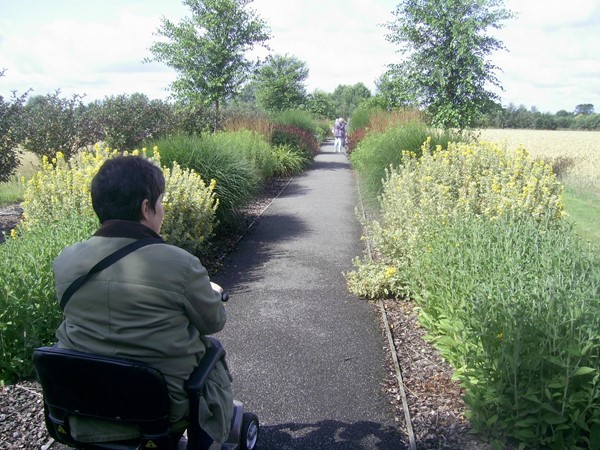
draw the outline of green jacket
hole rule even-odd
[[[171,421],[184,427],[188,411],[188,402],[183,385],[204,354],[208,340],[202,337],[222,330],[226,321],[226,312],[219,293],[212,289],[207,271],[196,257],[178,247],[162,243],[145,246],[131,253],[91,278],[72,295],[64,310],[64,320],[55,334],[60,347],[98,354],[131,358],[149,363],[161,371],[166,379],[171,397]],[[86,241],[66,247],[54,261],[55,285],[59,301],[68,286],[103,258],[136,239],[159,236],[148,228],[136,222],[120,221],[106,221],[96,234]],[[224,367],[220,366],[213,374],[205,395],[208,404],[200,424],[215,441],[223,442],[228,434],[233,402],[229,375]],[[89,441],[131,437],[131,430],[90,431],[75,423],[73,429]]]

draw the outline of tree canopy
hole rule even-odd
[[[488,107],[499,100],[498,96],[489,90],[488,85],[501,87],[495,73],[498,68],[488,58],[491,53],[504,48],[503,43],[487,32],[489,28],[500,28],[503,20],[510,18],[514,15],[503,7],[503,0],[402,0],[394,12],[395,20],[386,25],[389,32],[385,39],[399,46],[406,59],[390,67],[403,81],[396,84],[407,91],[402,97],[410,98],[413,94],[419,105],[426,108],[431,114],[434,125],[464,129],[474,125]]]
[[[332,100],[336,116],[340,117],[349,118],[354,110],[365,100],[371,98],[371,91],[361,82],[351,85],[338,85],[332,95]]]
[[[261,107],[268,111],[281,111],[291,109],[296,109],[302,106],[306,103],[307,97],[306,89],[304,84],[309,74],[309,70],[306,63],[293,56],[285,55],[273,55],[268,57],[266,62],[257,71],[255,75],[256,91],[256,100]]]
[[[219,109],[224,100],[235,93],[248,77],[255,64],[245,55],[257,45],[265,45],[270,38],[270,31],[267,25],[254,10],[247,8],[253,0],[183,0],[183,4],[190,8],[193,16],[184,18],[178,25],[163,17],[157,34],[165,39],[154,43],[150,48],[154,60],[162,62],[178,71],[178,78],[171,86],[176,99],[185,104],[209,103],[215,107],[215,130],[219,125]]]

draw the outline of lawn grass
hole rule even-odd
[[[23,152],[21,155],[20,164],[11,180],[7,182],[0,183],[0,207],[22,202],[25,189],[25,184],[21,180],[22,178],[27,180],[33,176],[40,166],[40,161],[38,156],[30,152]]]
[[[564,199],[565,209],[573,221],[576,232],[584,239],[600,249],[600,198],[593,194],[578,191],[567,187],[564,192]]]

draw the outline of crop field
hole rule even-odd
[[[550,163],[562,161],[561,165],[565,169],[562,173],[562,180],[566,186],[583,193],[593,193],[600,196],[600,132],[596,131],[544,130],[485,129],[481,133],[480,140],[497,142],[510,148],[514,148],[521,144],[535,158],[542,159]]]

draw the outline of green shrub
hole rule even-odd
[[[40,156],[52,157],[59,151],[68,158],[76,153],[82,148],[98,142],[101,134],[94,124],[89,109],[81,101],[81,96],[75,95],[68,99],[59,97],[59,92],[43,96],[37,96],[30,98],[25,107],[22,126],[26,137],[23,143],[23,148]]]
[[[294,126],[306,131],[316,138],[318,134],[318,125],[312,114],[307,111],[301,110],[287,110],[276,114],[273,118],[273,122],[278,125],[287,126]]]
[[[507,438],[516,440],[524,448],[593,448],[600,434],[600,260],[596,252],[582,242],[565,222],[552,219],[539,221],[531,217],[505,217],[493,220],[481,216],[477,218],[458,217],[445,225],[439,224],[429,240],[427,248],[404,271],[410,290],[422,310],[421,319],[434,343],[457,370],[456,375],[466,389],[465,400],[469,409],[468,416],[475,430],[496,439],[500,446]]]
[[[263,140],[257,133],[241,132],[222,132],[200,136],[176,135],[152,142],[160,148],[162,163],[169,167],[176,162],[199,173],[204,180],[216,180],[215,192],[219,202],[219,206],[216,213],[220,229],[238,225],[240,211],[259,193],[263,174],[258,166],[252,149],[263,148],[258,142]],[[263,157],[262,150],[257,152]]]
[[[18,227],[0,248],[0,271],[2,278],[0,285],[0,383],[11,383],[34,376],[31,358],[33,348],[55,342],[55,332],[63,318],[56,297],[52,268],[52,262],[62,249],[76,241],[85,240],[97,227],[97,220],[64,210],[62,218],[51,224],[30,227],[26,230]]]
[[[352,151],[350,157],[351,162],[358,174],[365,199],[370,203],[374,203],[382,188],[382,181],[385,176],[385,171],[391,166],[398,166],[402,164],[403,151],[407,150],[419,154],[423,143],[429,136],[434,146],[439,145],[446,147],[449,142],[458,140],[458,137],[447,131],[438,131],[428,128],[425,124],[416,122],[393,125],[381,133],[367,133],[364,137]]]
[[[85,152],[66,161],[60,152],[51,163],[44,157],[42,168],[28,183],[23,202],[25,220],[12,232],[6,243],[0,247],[0,271],[3,275],[0,293],[0,381],[9,382],[32,375],[31,352],[34,347],[52,342],[62,316],[57,303],[53,282],[52,263],[62,248],[75,242],[87,239],[98,227],[98,221],[92,209],[89,191],[91,179],[105,160],[120,153],[97,146],[95,154]],[[181,247],[199,256],[208,248],[208,242],[213,233],[216,204],[213,191],[214,183],[206,187],[198,174],[174,164],[172,168],[165,168],[166,190],[164,203],[165,213],[162,234],[167,242]],[[158,163],[158,153],[153,159]]]
[[[122,151],[126,150],[131,151],[140,147],[145,140],[160,138],[175,130],[176,126],[175,110],[171,105],[160,100],[149,100],[145,94],[136,93],[129,95],[121,95],[108,97],[91,105],[91,110],[95,120],[96,126],[99,130],[101,138],[109,147],[118,149]]]
[[[216,182],[212,179],[210,185],[206,186],[200,175],[192,170],[181,168],[177,163],[173,163],[172,167],[163,169],[166,181],[166,191],[163,203],[165,214],[161,230],[161,234],[166,242],[176,245],[201,258],[208,253],[209,242],[214,233],[218,201],[215,197],[214,191]]]
[[[276,147],[281,145],[289,147],[302,154],[307,161],[312,161],[318,152],[320,147],[313,134],[303,129],[293,125],[276,125],[273,130],[271,144]]]
[[[512,151],[504,150],[494,144],[450,144],[447,151],[440,147],[432,150],[428,139],[421,149],[422,157],[407,151],[403,152],[403,165],[388,171],[380,198],[381,219],[366,224],[369,235],[384,265],[395,267],[400,271],[427,249],[428,241],[434,234],[438,223],[448,222],[455,217],[470,217],[483,216],[493,220],[503,217],[533,217],[540,220],[547,216],[557,219],[563,216],[562,188],[550,166],[541,161],[534,161],[522,147]],[[406,277],[394,277],[396,287],[389,287],[391,295],[400,296],[405,294]],[[360,292],[361,280],[357,273],[351,273],[349,278],[351,290],[360,295],[367,295]]]
[[[381,218],[365,223],[377,257],[376,262],[355,260],[357,270],[346,274],[350,291],[366,297],[403,296],[415,299],[421,311],[421,322],[429,331],[429,337],[454,368],[466,391],[465,397],[474,429],[491,437],[498,448],[513,439],[522,448],[588,448],[600,435],[600,259],[594,249],[581,241],[564,218],[560,184],[550,165],[532,159],[523,148],[508,151],[492,144],[450,144],[446,150],[440,147],[432,150],[428,141],[423,147],[421,157],[404,151],[402,165],[388,171],[380,198]]]
[[[368,128],[370,124],[370,118],[373,110],[369,109],[360,107],[353,111],[352,115],[350,119],[349,127],[349,131],[352,132],[364,128]]]
[[[276,161],[274,173],[275,176],[284,177],[292,176],[300,174],[305,169],[309,162],[310,161],[300,153],[289,146],[285,145],[281,145],[273,148],[273,155]]]
[[[25,127],[23,127],[24,106],[27,94],[19,96],[13,93],[11,101],[7,101],[0,94],[0,183],[10,181],[16,170],[19,166],[21,152],[18,146],[22,143],[25,136]],[[4,70],[0,70],[0,78],[3,76]]]
[[[44,156],[41,168],[28,182],[22,205],[24,210],[24,230],[34,227],[52,226],[56,223],[61,223],[64,216],[72,213],[92,220],[96,217],[91,204],[90,192],[91,180],[105,160],[119,154],[118,151],[96,146],[95,153],[83,152],[67,161],[60,152],[51,162]],[[179,246],[197,255],[201,254],[202,247],[213,234],[216,207],[213,192],[214,185],[206,186],[199,176],[187,170],[183,171],[175,165],[171,170],[165,170],[166,191],[168,195],[164,202],[165,216],[162,232],[170,244]],[[152,160],[160,164],[159,156],[156,150]],[[132,154],[141,154],[135,150]]]

